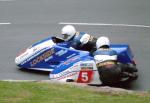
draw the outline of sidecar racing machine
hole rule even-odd
[[[46,71],[50,72],[49,76],[50,80],[58,81],[63,82],[76,82],[80,83],[97,84],[102,84],[101,80],[99,78],[100,75],[99,75],[94,59],[88,51],[86,51],[71,49],[69,43],[59,38],[55,37],[49,37],[32,45],[18,55],[15,59],[15,61],[16,65],[23,69],[32,69],[37,70]],[[111,44],[111,48],[117,52],[118,56],[118,61],[121,63],[132,65],[136,66],[136,65],[133,58],[134,58],[131,50],[128,44]],[[121,78],[120,81],[122,80],[126,80],[127,79]],[[128,79],[130,78],[129,76]]]

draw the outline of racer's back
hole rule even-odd
[[[108,85],[112,85],[117,83],[120,78],[121,72],[121,70],[119,66],[118,68],[117,61],[117,52],[111,49],[99,49],[93,53],[94,58],[97,66],[100,77],[99,76],[100,80],[104,83],[102,84]]]

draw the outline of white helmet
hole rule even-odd
[[[105,45],[110,46],[110,42],[108,37],[102,36],[103,37],[99,37],[96,42],[96,47],[97,49]]]
[[[69,40],[70,39],[75,35],[76,31],[75,27],[71,25],[67,25],[63,27],[61,31],[61,32],[63,36],[64,41],[65,40]]]

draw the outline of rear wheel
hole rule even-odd
[[[123,72],[122,75],[122,77],[120,81],[124,82],[125,81],[131,80],[135,80],[139,77],[138,76],[134,71],[133,73]]]

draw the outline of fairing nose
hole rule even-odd
[[[16,57],[15,60],[15,64],[17,65],[21,64],[20,63],[19,57]]]
[[[15,60],[15,64],[18,65],[25,60],[28,55],[28,51],[30,50],[23,50],[25,51],[21,51],[16,57]]]

